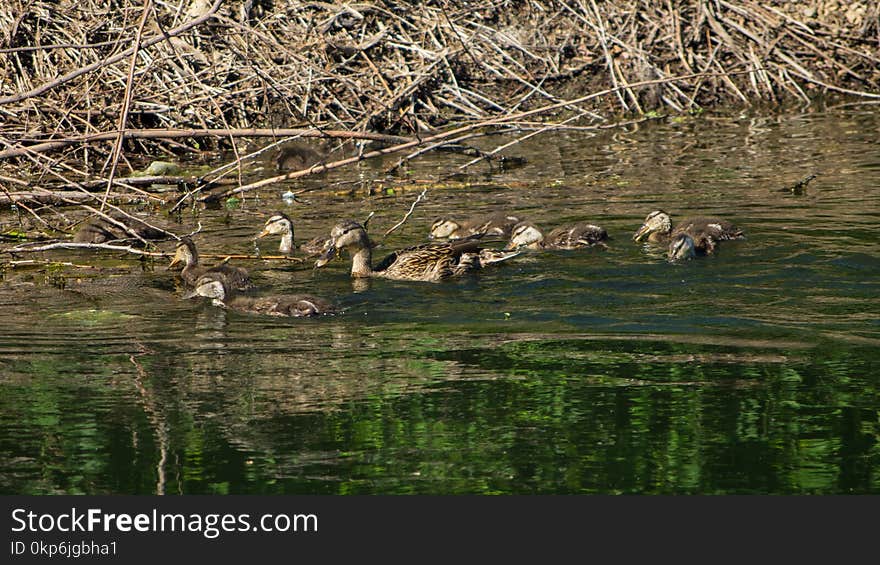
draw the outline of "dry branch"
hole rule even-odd
[[[237,184],[242,185],[243,161],[234,137],[300,137],[374,140],[394,147],[371,150],[360,146],[359,156],[241,186],[229,195],[381,155],[419,148],[402,161],[486,129],[521,126],[529,116],[558,112],[556,127],[577,115],[589,127],[609,121],[608,112],[687,108],[717,104],[795,100],[804,104],[824,93],[880,99],[880,27],[876,2],[853,0],[848,9],[830,9],[827,0],[784,1],[780,0],[666,0],[662,2],[573,0],[474,3],[461,0],[385,3],[267,2],[220,0],[177,3],[121,0],[112,6],[92,0],[65,3],[38,1],[0,3],[0,165],[7,178],[35,171],[82,192],[93,187],[95,169],[107,162],[112,170],[99,181],[115,201],[139,190],[137,181],[117,179],[116,166],[134,168],[127,160],[141,153],[176,155],[192,148],[177,139],[202,149],[232,147]],[[0,194],[0,201],[80,203],[92,196],[63,194],[53,196],[31,189]],[[551,125],[531,124],[535,131],[552,131]],[[177,201],[189,202],[205,185]]]
[[[427,191],[425,187],[412,204],[408,211],[400,221],[385,232],[384,231],[383,237],[387,237],[389,235],[394,231],[400,227],[407,221],[414,211],[416,206],[424,197]]]
[[[399,143],[413,140],[409,137],[375,133],[332,130],[288,128],[259,128],[213,129],[127,129],[122,132],[123,139],[129,140],[142,139],[160,140],[193,138],[191,139],[230,137],[270,137],[274,138],[291,137],[350,139],[377,141],[388,143]],[[63,148],[68,146],[110,141],[115,141],[120,132],[112,131],[67,137],[67,138],[36,142],[32,145],[0,151],[0,159],[22,156],[35,153],[41,153]],[[35,140],[19,140],[23,141],[37,141]]]

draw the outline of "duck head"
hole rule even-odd
[[[333,227],[330,234],[330,238],[326,244],[322,254],[315,263],[316,268],[323,266],[338,255],[340,250],[348,248],[363,249],[370,249],[370,243],[366,232],[363,226],[358,222],[351,220],[346,220]]]
[[[670,232],[672,228],[670,216],[662,210],[658,210],[648,214],[643,224],[635,233],[633,237],[634,241],[638,242],[656,232],[657,233],[665,234]]]
[[[520,222],[514,226],[509,243],[505,246],[505,250],[513,250],[523,248],[530,248],[534,249],[539,247],[544,240],[544,236],[540,229],[530,222]]]
[[[442,217],[435,220],[432,225],[429,236],[430,239],[447,238],[461,228],[461,225],[457,222],[451,219]]]
[[[261,239],[270,235],[281,235],[282,237],[280,248],[280,252],[287,254],[291,252],[293,247],[294,228],[293,223],[286,214],[278,212],[267,219],[263,228],[254,239]]]
[[[169,269],[179,264],[188,265],[192,265],[198,263],[198,254],[195,245],[191,239],[187,237],[182,237],[176,246],[175,253],[170,264],[168,266]]]
[[[695,243],[692,237],[685,233],[678,233],[670,242],[668,252],[668,257],[669,261],[685,260],[693,258],[696,254],[695,247]]]

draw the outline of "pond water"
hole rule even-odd
[[[506,151],[529,159],[521,168],[470,177],[469,185],[430,189],[407,222],[384,241],[376,253],[425,241],[431,221],[438,215],[466,216],[498,209],[517,213],[545,227],[586,219],[605,226],[611,237],[607,249],[529,253],[475,276],[438,284],[376,280],[353,286],[345,258],[316,271],[308,264],[242,260],[263,293],[310,292],[338,302],[344,314],[316,319],[282,319],[231,312],[186,299],[164,261],[142,263],[130,256],[73,251],[46,252],[45,258],[115,267],[103,276],[7,269],[0,284],[0,493],[509,494],[548,493],[880,493],[880,142],[880,106],[861,105],[774,116],[705,115],[681,120],[659,120],[620,130],[544,134]],[[203,223],[196,241],[205,253],[248,253],[268,212],[284,208],[296,221],[297,243],[328,231],[337,219],[375,214],[369,231],[379,235],[403,218],[421,188],[381,196],[304,194],[304,203],[285,206],[278,197],[283,190],[372,176],[395,161],[391,158],[249,195],[238,208],[186,213],[174,229],[183,234]],[[724,216],[748,232],[746,241],[724,242],[716,255],[673,265],[630,238],[648,213],[660,207],[677,219],[696,214]],[[435,178],[455,170],[467,158],[439,152],[412,164],[412,178]],[[817,175],[802,195],[779,190],[812,173]],[[260,243],[263,254],[274,252],[277,241]]]

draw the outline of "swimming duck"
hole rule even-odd
[[[673,261],[690,259],[696,257],[696,245],[694,239],[687,233],[682,232],[677,234],[670,240],[667,254],[669,261]]]
[[[459,239],[480,234],[501,236],[505,238],[510,237],[511,231],[516,224],[522,220],[518,217],[504,213],[499,212],[475,217],[459,221],[444,217],[436,219],[431,226],[429,238],[434,239]]]
[[[198,278],[195,282],[193,291],[184,295],[184,299],[199,296],[211,298],[213,305],[238,311],[249,312],[273,316],[304,317],[335,313],[335,308],[331,303],[323,299],[307,295],[287,295],[260,297],[251,297],[237,295],[234,288],[230,287],[228,279],[221,273],[208,273]]]
[[[294,228],[292,220],[285,214],[281,212],[277,212],[267,219],[263,229],[256,237],[258,240],[269,235],[281,235],[281,240],[279,248],[279,252],[285,255],[290,255],[293,250]],[[307,256],[318,256],[325,250],[330,238],[318,236],[307,242],[300,245],[300,250]]]
[[[326,154],[305,143],[293,142],[286,145],[279,149],[275,159],[276,170],[280,171],[285,170],[293,170],[295,171],[308,169],[323,162],[326,158]]]
[[[133,235],[118,225],[103,217],[95,217],[83,224],[74,235],[73,241],[80,243],[105,243],[109,242],[136,239]],[[155,240],[169,238],[171,234],[159,228],[155,228],[136,218],[127,216],[112,210],[107,216],[123,224],[142,239],[147,240]]]
[[[181,272],[181,277],[185,283],[191,286],[195,284],[200,277],[207,274],[218,274],[224,276],[230,287],[239,290],[246,290],[254,287],[245,268],[230,265],[225,262],[209,267],[200,264],[198,252],[194,243],[190,238],[184,237],[177,243],[175,254],[168,267],[169,269],[179,264],[184,263]]]
[[[649,214],[642,225],[633,236],[634,241],[642,241],[646,235],[649,242],[668,242],[672,236],[682,232],[689,233],[692,237],[698,234],[703,234],[716,241],[736,239],[741,239],[745,237],[743,230],[737,228],[731,222],[717,218],[703,217],[689,218],[680,222],[673,230],[670,217],[667,213],[659,209]]]
[[[595,246],[600,245],[604,246],[604,241],[608,239],[608,235],[605,229],[593,224],[582,222],[555,228],[545,236],[537,226],[530,222],[520,222],[514,226],[509,243],[504,249],[518,249],[522,248],[539,249],[557,249],[568,250]]]
[[[331,231],[330,244],[327,249],[317,261],[315,267],[321,267],[337,255],[341,249],[347,249],[352,257],[351,275],[355,278],[378,277],[399,280],[426,281],[437,281],[460,275],[516,256],[519,252],[507,252],[480,248],[479,235],[454,241],[424,244],[392,252],[374,268],[371,263],[372,253],[372,245],[363,226],[354,220],[345,220],[336,225]]]

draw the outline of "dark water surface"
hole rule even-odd
[[[650,123],[625,131],[542,135],[509,151],[529,158],[525,167],[474,179],[470,187],[430,191],[408,222],[384,242],[383,251],[424,241],[433,217],[507,209],[548,228],[572,220],[600,222],[613,237],[607,250],[533,253],[478,276],[441,284],[376,281],[354,289],[343,260],[315,272],[309,266],[242,260],[265,293],[308,291],[335,300],[346,309],[339,317],[293,321],[229,312],[198,301],[186,301],[164,264],[101,255],[121,272],[96,279],[7,269],[0,284],[0,493],[880,493],[880,105],[772,117],[712,116]],[[747,230],[748,240],[724,243],[716,256],[675,265],[629,239],[647,213],[660,207],[679,219],[695,214],[719,214]],[[247,199],[237,210],[207,210],[173,227],[182,233],[204,224],[196,240],[203,252],[248,253],[268,211],[283,207],[278,194],[307,185],[292,182]],[[370,232],[379,235],[402,218],[418,189],[380,197],[303,196],[308,204],[285,207],[297,223],[298,243],[328,230],[336,219],[375,213]],[[452,172],[465,158],[439,153],[414,165],[415,179]],[[368,164],[312,183],[373,176],[380,165]],[[777,190],[811,173],[819,175],[801,196]],[[97,261],[94,253],[62,252],[48,256],[83,264]]]

